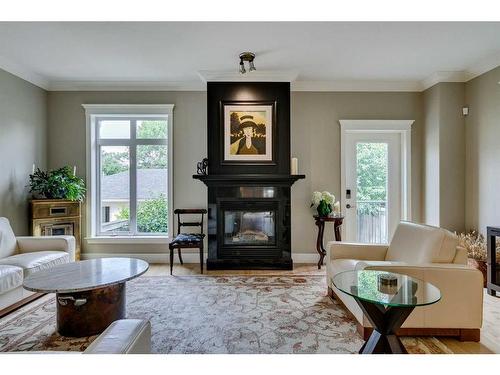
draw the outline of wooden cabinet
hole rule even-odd
[[[75,237],[76,247],[75,252],[76,260],[80,260],[81,246],[81,203],[77,201],[40,199],[42,200],[31,200],[30,205],[30,218],[31,236],[40,236],[71,235]]]

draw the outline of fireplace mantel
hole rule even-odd
[[[193,175],[193,178],[201,181],[208,186],[220,185],[222,184],[226,185],[230,184],[241,185],[239,184],[265,185],[267,184],[275,186],[291,186],[298,180],[305,179],[305,175],[296,175],[274,174],[249,174],[227,175],[212,175]]]

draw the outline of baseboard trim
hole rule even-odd
[[[400,328],[397,332],[397,336],[423,336],[446,337],[453,337],[457,338],[461,341],[467,341],[480,342],[480,329],[441,328]],[[329,297],[336,300],[346,311],[349,317],[356,322],[357,332],[362,336],[364,340],[368,340],[373,330],[373,327],[365,327],[359,322],[336,294],[333,289],[329,286],[327,292]]]
[[[81,259],[83,260],[100,258],[111,257],[128,257],[141,259],[150,263],[169,264],[169,257],[168,252],[164,253],[81,253]],[[292,254],[292,259],[294,264],[302,263],[303,264],[316,264],[318,261],[318,255],[311,253],[299,253],[295,254]],[[186,250],[182,252],[182,256],[184,263],[193,264],[199,264],[199,252],[189,252]],[[178,258],[177,253],[175,253],[174,260],[174,264],[180,264]],[[204,258],[206,264],[207,255],[205,250]]]

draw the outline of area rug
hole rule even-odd
[[[127,314],[129,318],[150,319],[152,326],[152,353],[356,353],[364,342],[357,333],[355,325],[340,305],[326,296],[326,276],[309,276],[239,276],[223,277],[217,276],[143,277],[127,282]],[[45,350],[54,351],[82,351],[97,337],[73,338],[62,337],[55,332],[55,295],[47,295],[37,300],[0,320],[0,352]],[[404,340],[406,348],[413,353],[446,353],[448,349],[435,339],[422,340],[415,338],[409,338]]]

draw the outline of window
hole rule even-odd
[[[88,139],[88,159],[90,167],[88,173],[91,182],[89,191],[90,205],[90,220],[87,224],[91,231],[91,237],[123,236],[121,237],[168,236],[171,232],[171,178],[172,174],[171,161],[171,139],[173,120],[173,105],[148,105],[130,106],[84,105],[87,113]]]

